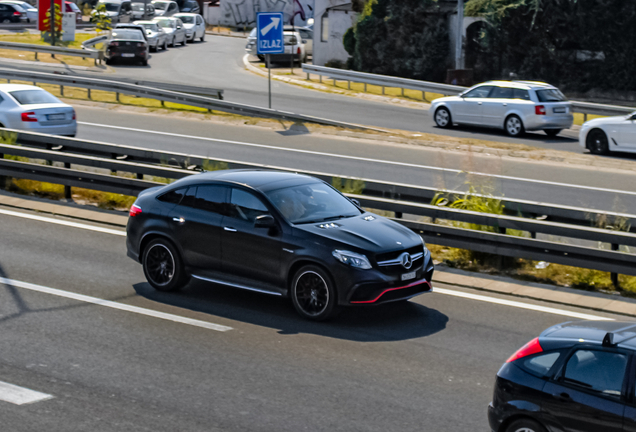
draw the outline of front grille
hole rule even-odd
[[[388,275],[394,275],[414,271],[420,269],[423,265],[424,260],[423,249],[421,246],[416,246],[408,249],[404,249],[397,251],[386,253],[376,255],[376,263],[379,270]],[[408,270],[401,264],[400,257],[404,252],[408,252],[411,256],[413,262]]]
[[[378,254],[375,257],[376,263],[379,262],[397,259],[402,253],[407,252],[412,255],[423,251],[423,246],[416,246],[408,249],[401,249],[396,251]]]

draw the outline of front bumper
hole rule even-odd
[[[501,426],[503,422],[503,417],[495,408],[491,401],[488,406],[487,415],[489,424],[491,431],[495,432],[499,431]]]

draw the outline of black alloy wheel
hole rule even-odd
[[[561,131],[561,129],[546,129],[544,131],[548,137],[556,137]]]
[[[150,285],[157,290],[166,292],[178,290],[184,286],[187,280],[181,261],[180,257],[174,246],[168,241],[161,238],[150,241],[144,251],[142,261],[144,273]]]
[[[335,290],[330,278],[326,272],[319,267],[311,265],[308,265],[301,268],[294,277],[291,287],[291,295],[294,306],[298,313],[305,318],[317,321],[322,321],[331,317],[335,312],[337,300]]]
[[[445,107],[441,107],[436,110],[434,117],[435,122],[438,127],[443,128],[448,128],[452,127],[452,118],[449,110]]]
[[[599,129],[594,129],[588,133],[586,140],[586,146],[592,154],[605,155],[609,152],[609,147],[607,135],[606,136],[605,132]]]
[[[546,432],[546,429],[544,428],[538,423],[533,420],[529,419],[520,419],[512,423],[506,428],[506,432]]]
[[[507,134],[512,137],[518,137],[524,134],[525,130],[522,122],[520,118],[515,115],[510,115],[505,121],[504,128]]]

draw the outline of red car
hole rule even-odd
[[[82,13],[79,7],[74,3],[70,1],[65,1],[65,13],[75,13],[76,15],[76,22],[78,23],[82,23],[83,19],[82,18]]]

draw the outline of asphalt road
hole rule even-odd
[[[11,280],[0,284],[0,381],[52,395],[50,399],[22,406],[0,401],[1,429],[13,431],[227,431],[443,431],[488,430],[486,412],[496,371],[511,353],[547,327],[572,318],[434,293],[419,297],[407,304],[367,309],[350,309],[329,323],[311,323],[298,318],[290,303],[282,299],[205,284],[191,284],[178,294],[155,293],[144,280],[140,266],[126,257],[124,237],[0,214],[0,277]],[[67,298],[70,294],[81,294],[140,308],[129,311]],[[161,312],[183,319],[232,327],[223,332],[161,317],[144,315],[138,311]],[[25,282],[48,288],[47,292],[33,291]]]
[[[540,163],[514,158],[502,158],[481,153],[453,152],[432,148],[393,144],[381,141],[354,140],[346,137],[315,135],[298,130],[277,131],[260,127],[236,126],[165,116],[137,114],[77,106],[79,125],[78,138],[207,156],[211,159],[224,159],[385,181],[452,190],[467,190],[471,185],[478,191],[498,196],[556,204],[636,214],[636,176],[626,171],[601,170],[595,167],[575,167],[562,164]],[[597,156],[589,155],[591,163]]]
[[[366,100],[344,95],[331,94],[287,84],[273,79],[272,84],[272,108],[341,121],[384,128],[388,128],[497,141],[522,143],[539,147],[582,153],[582,149],[578,145],[578,132],[574,130],[566,131],[556,138],[548,138],[543,132],[531,133],[522,138],[509,138],[502,131],[468,128],[456,128],[448,130],[437,128],[426,110]],[[268,107],[268,88],[267,79],[246,70],[243,63],[245,39],[207,35],[205,43],[198,42],[170,49],[166,52],[153,53],[147,67],[130,64],[117,64],[112,66],[118,77],[151,80],[206,86],[223,89],[225,100],[263,107]]]

